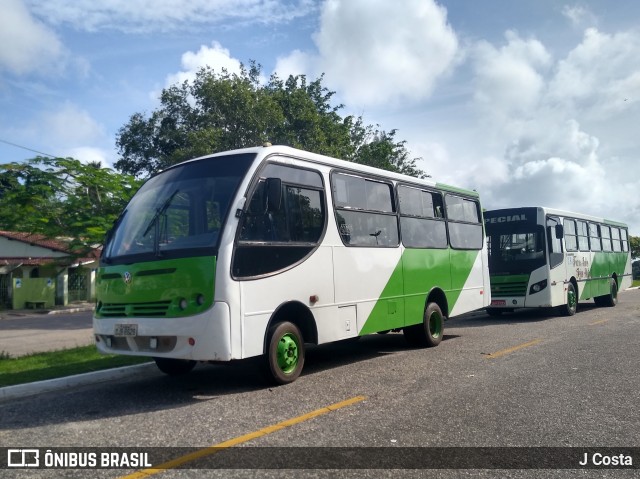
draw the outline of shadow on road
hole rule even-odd
[[[204,401],[211,401],[224,396],[244,393],[274,387],[264,378],[262,357],[245,360],[213,364],[199,364],[189,375],[178,377],[169,377],[157,371],[142,376],[76,388],[66,392],[45,393],[15,402],[0,403],[0,430],[33,428],[53,424],[59,424],[109,418],[118,418],[150,412],[184,407]],[[318,346],[309,346],[306,352],[305,366],[301,378],[292,384],[279,387],[296,389],[305,377],[343,366],[401,352],[412,351],[401,333],[390,333],[385,335],[374,335]],[[444,336],[443,341],[452,340],[460,336],[449,334]],[[429,354],[437,354],[437,348],[423,350]]]
[[[447,325],[451,326],[480,327],[509,324],[513,324],[532,323],[546,321],[556,318],[566,317],[552,308],[540,308],[538,309],[518,309],[512,312],[505,312],[497,316],[491,316],[484,312],[477,312],[455,318]],[[591,302],[579,302],[577,310],[576,317],[580,317],[580,313],[602,308]]]

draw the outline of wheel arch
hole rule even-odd
[[[317,327],[314,315],[308,307],[299,301],[290,301],[280,305],[273,313],[268,323],[263,341],[263,352],[266,353],[268,349],[269,331],[276,324],[286,321],[293,323],[299,328],[305,343],[318,344],[318,336]]]
[[[569,283],[571,283],[574,287],[576,294],[576,295],[579,300],[581,293],[581,289],[580,291],[578,280],[573,276],[569,279]]]
[[[427,296],[425,304],[425,312],[429,303],[435,302],[434,303],[438,304],[443,315],[446,320],[449,316],[449,312],[448,301],[446,295],[443,290],[437,287],[434,287]]]

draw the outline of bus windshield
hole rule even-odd
[[[136,261],[148,261],[156,259],[215,254],[218,244],[221,228],[238,187],[254,158],[255,154],[239,154],[192,161],[165,171],[147,181],[134,196],[116,223],[113,230],[107,239],[102,260],[109,263]]]
[[[546,264],[545,247],[545,239],[544,228],[540,225],[524,224],[516,227],[512,226],[504,227],[493,225],[487,226],[487,236],[489,260],[489,269],[494,274],[527,274]]]

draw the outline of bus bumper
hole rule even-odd
[[[197,315],[178,318],[129,317],[115,318],[93,318],[93,326],[97,349],[103,353],[170,358],[203,361],[228,361],[232,359],[230,339],[230,310],[228,304],[223,302],[216,302],[209,310]]]

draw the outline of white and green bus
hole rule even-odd
[[[486,312],[494,315],[520,308],[556,308],[563,314],[574,315],[579,301],[594,298],[596,305],[616,306],[618,292],[631,286],[631,261],[627,226],[622,223],[582,214],[541,207],[525,207],[485,211],[484,215],[489,253],[489,264],[491,288],[491,303]]]
[[[228,361],[263,355],[269,376],[278,383],[289,383],[299,376],[305,360],[305,344],[321,344],[374,333],[402,330],[410,345],[436,346],[443,339],[444,319],[488,306],[489,277],[481,208],[478,193],[281,146],[266,146],[214,154],[175,165],[149,179],[131,200],[106,239],[97,278],[97,302],[93,322],[97,347],[101,352],[153,357],[161,370],[168,374],[188,373],[197,361]]]

